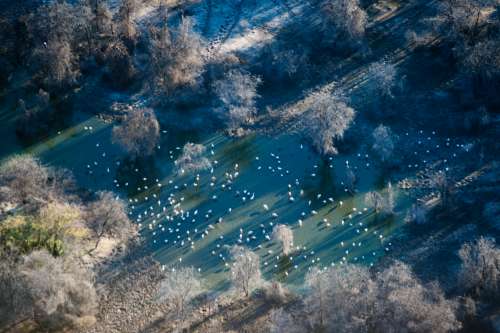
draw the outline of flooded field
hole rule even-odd
[[[224,287],[229,268],[229,247],[236,244],[245,245],[260,254],[263,274],[291,284],[299,285],[308,269],[314,266],[324,267],[350,261],[372,265],[393,247],[392,239],[403,231],[404,218],[411,201],[405,192],[397,189],[398,177],[380,166],[369,147],[363,146],[349,155],[341,154],[329,159],[320,159],[298,136],[284,135],[276,138],[254,135],[239,139],[229,138],[221,134],[200,137],[192,133],[178,133],[162,130],[162,139],[154,156],[146,160],[130,161],[111,140],[111,125],[94,118],[89,118],[72,127],[59,131],[51,138],[23,149],[38,156],[46,163],[72,170],[80,186],[93,190],[112,190],[129,202],[129,213],[132,219],[141,226],[142,233],[151,252],[166,268],[184,265],[195,266],[213,287]],[[408,164],[403,172],[407,176],[415,175],[416,170],[446,155],[457,156],[452,152],[463,148],[447,139],[441,146],[435,133],[399,133],[400,140],[407,140],[415,151],[408,151],[404,159]],[[196,174],[179,174],[174,163],[186,142],[202,143],[207,149],[206,156],[213,167]],[[395,214],[390,217],[383,217],[365,204],[365,193],[375,190],[385,194],[390,180],[394,191]],[[290,225],[294,234],[294,252],[288,257],[282,256],[280,246],[270,237],[275,224]],[[4,148],[2,157],[8,156],[8,149]]]

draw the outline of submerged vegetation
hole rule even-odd
[[[0,2],[0,132],[4,138],[0,150],[0,332],[498,332],[500,328],[499,166],[500,48],[499,2],[460,0],[423,1],[291,0],[225,1],[205,0],[21,0]]]

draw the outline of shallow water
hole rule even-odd
[[[111,140],[111,126],[95,118],[90,118],[58,133],[54,137],[27,148],[25,151],[39,156],[44,162],[72,170],[80,186],[95,190],[114,190],[128,202],[131,218],[142,226],[142,233],[153,255],[167,268],[178,265],[191,265],[197,267],[212,287],[224,287],[229,268],[229,246],[236,244],[246,245],[260,255],[263,273],[268,278],[276,278],[290,284],[299,285],[308,269],[314,266],[324,267],[345,262],[354,262],[370,265],[375,264],[393,245],[391,239],[403,232],[405,212],[411,201],[404,192],[396,190],[396,208],[394,217],[383,219],[364,205],[364,194],[387,184],[390,175],[381,169],[364,146],[350,155],[337,155],[330,161],[322,160],[295,136],[285,135],[276,138],[254,135],[240,139],[232,139],[219,134],[200,137],[195,133],[163,131],[161,143],[153,157],[136,162],[130,161]],[[194,187],[195,175],[177,176],[173,162],[181,152],[181,147],[188,141],[203,143],[207,148],[207,156],[212,162],[213,170],[200,171],[198,185]],[[266,238],[277,223],[291,226],[294,234],[294,246],[299,249],[291,254],[291,259],[282,258],[279,244]],[[357,176],[356,192],[352,194],[346,191],[347,169],[352,169]],[[172,206],[168,201],[169,196],[181,204],[182,213],[175,215]],[[437,141],[432,137],[426,147],[416,142],[415,151],[423,151]],[[408,166],[408,174],[413,174],[415,167]],[[288,190],[296,201],[290,203]],[[229,174],[233,178],[229,188],[228,180]],[[300,218],[304,223],[299,227]]]

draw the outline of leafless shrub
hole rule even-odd
[[[279,224],[273,228],[272,236],[274,240],[280,243],[281,243],[282,249],[284,255],[288,255],[293,249],[293,232],[291,228],[285,225]]]
[[[460,283],[464,289],[472,292],[475,296],[495,299],[499,297],[500,293],[500,250],[496,246],[494,239],[480,237],[475,243],[467,243],[463,245],[459,252],[459,256],[462,261],[462,266],[459,277]]]
[[[262,281],[260,267],[260,261],[259,256],[247,248],[239,246],[233,246],[231,249],[231,254],[234,262],[231,265],[231,281],[235,289],[243,293],[247,298],[253,290],[262,284]]]
[[[213,83],[213,87],[217,96],[222,104],[219,112],[226,123],[231,129],[236,129],[244,125],[251,124],[257,111],[255,105],[256,100],[259,96],[257,93],[257,86],[261,83],[261,79],[239,70],[232,70],[225,74],[224,78]]]
[[[121,124],[113,128],[113,141],[117,143],[121,146],[134,157],[151,155],[153,153],[159,139],[159,124],[152,109],[138,109],[132,111],[125,118]]]
[[[182,154],[175,162],[175,164],[178,170],[178,174],[192,173],[201,171],[207,169],[211,167],[211,162],[204,156],[206,149],[202,144],[185,143]]]
[[[304,133],[311,141],[314,148],[320,153],[324,155],[331,154],[339,153],[334,145],[334,139],[341,139],[353,120],[356,112],[346,104],[346,99],[338,92],[333,93],[325,92],[315,93],[308,111],[302,120],[303,124]]]

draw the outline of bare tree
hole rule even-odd
[[[97,249],[103,237],[113,237],[123,242],[126,241],[135,234],[135,227],[128,217],[125,203],[112,192],[97,192],[97,199],[88,205],[85,217],[86,223],[91,231],[93,236],[96,240],[94,248],[90,251]]]
[[[231,249],[231,253],[233,260],[231,267],[231,279],[233,286],[247,297],[256,288],[261,285],[262,281],[260,267],[260,261],[259,256],[247,248],[239,246],[233,246]]]
[[[339,153],[334,145],[334,139],[341,139],[353,120],[355,115],[355,111],[347,105],[344,97],[338,92],[333,93],[325,92],[320,92],[315,94],[309,109],[303,120],[303,126],[305,135],[310,139],[314,148],[320,153],[324,155],[331,154]]]
[[[197,273],[193,267],[181,267],[165,272],[165,277],[161,283],[159,293],[159,300],[172,304],[175,310],[176,318],[182,322],[185,317],[188,305],[191,300],[202,292],[202,284]]]
[[[373,142],[372,149],[378,154],[383,162],[386,162],[392,155],[395,148],[395,136],[392,132],[390,128],[381,124],[372,132]]]
[[[175,161],[175,165],[178,171],[178,174],[192,173],[201,171],[207,169],[211,167],[211,162],[204,156],[206,149],[202,144],[194,144],[189,142],[184,145],[183,150],[181,156]]]
[[[201,37],[194,32],[192,28],[192,23],[188,18],[183,18],[179,28],[171,32],[166,26],[162,29],[152,29],[151,33],[150,60],[150,66],[151,86],[154,91],[161,95],[171,96],[177,88],[194,86],[198,84],[204,69],[204,62],[202,50],[204,42]]]
[[[147,156],[153,153],[159,139],[159,124],[152,109],[136,109],[126,116],[121,124],[113,128],[113,141],[117,143],[125,149],[130,154],[135,157],[142,156]]]
[[[91,272],[79,264],[77,260],[58,258],[53,257],[45,251],[36,251],[23,258],[23,262],[19,269],[30,295],[33,316],[31,319],[41,326],[49,330],[86,326],[94,323],[97,307],[97,296],[92,282],[93,278]]]
[[[262,82],[260,78],[239,70],[232,70],[225,74],[223,79],[214,82],[213,87],[217,96],[222,104],[222,106],[218,111],[231,130],[237,129],[244,125],[252,123],[257,111],[255,105],[256,100],[259,96],[257,93],[257,87]]]
[[[282,250],[284,255],[288,255],[291,251],[293,248],[293,232],[291,228],[285,225],[279,224],[273,228],[273,230],[272,235],[275,241],[280,242],[282,247]]]
[[[490,298],[494,299],[500,297],[500,250],[496,245],[494,239],[481,237],[474,243],[467,243],[463,245],[459,252],[459,256],[462,261],[462,265],[459,277],[460,282],[464,289],[471,291],[476,296]]]

